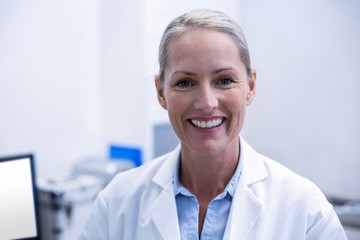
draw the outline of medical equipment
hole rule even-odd
[[[0,207],[0,239],[40,239],[40,228],[38,212],[38,208],[36,184],[35,185],[36,179],[34,157],[31,153],[27,155],[16,156],[0,158],[0,198],[1,202]]]
[[[97,159],[86,159],[75,164],[71,172],[50,178],[46,179],[43,178],[38,180],[39,197],[40,211],[43,239],[52,240],[60,240],[77,239],[81,232],[83,226],[91,211],[93,201],[100,190],[118,173],[134,167],[134,163],[126,160],[116,161],[104,161]]]

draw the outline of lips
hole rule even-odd
[[[190,119],[190,121],[195,127],[202,128],[214,128],[218,126],[223,122],[223,118],[218,118],[214,119],[206,121],[202,120]]]

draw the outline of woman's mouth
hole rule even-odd
[[[220,125],[223,121],[223,119],[222,118],[219,118],[215,119],[207,121],[198,120],[192,119],[190,120],[192,124],[196,127],[201,128],[214,128]]]

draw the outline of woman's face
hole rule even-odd
[[[231,37],[226,34],[209,30],[190,30],[171,41],[168,48],[168,58],[163,81],[156,79],[156,84],[159,102],[168,112],[169,118],[174,129],[182,144],[182,148],[201,154],[211,154],[220,152],[228,147],[237,148],[239,134],[244,122],[246,106],[251,102],[255,92],[255,72],[248,76],[245,67],[240,58],[239,51]]]

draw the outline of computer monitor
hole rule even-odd
[[[37,197],[34,162],[34,157],[31,153],[26,155],[5,157],[0,157],[0,239],[40,239],[38,206]]]

